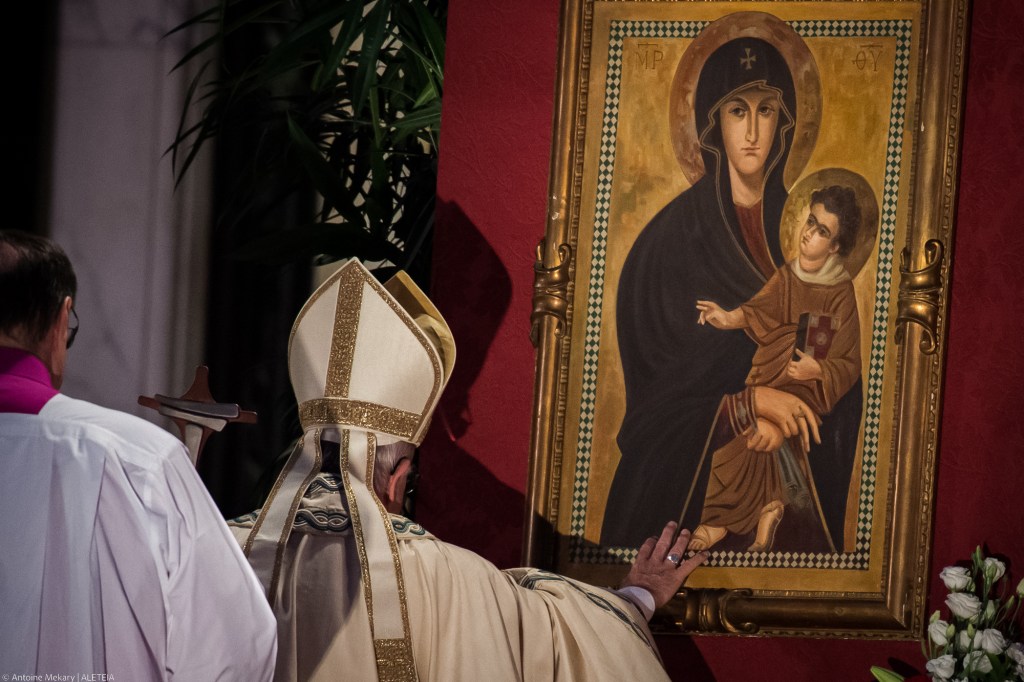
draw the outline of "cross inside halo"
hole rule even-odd
[[[741,65],[745,67],[746,70],[752,70],[754,61],[756,63],[757,56],[751,54],[751,48],[747,47],[749,48],[745,48],[745,56],[741,57],[740,61]]]

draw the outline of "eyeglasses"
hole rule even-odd
[[[67,350],[72,347],[80,326],[79,319],[73,306],[71,309],[71,314],[74,318],[74,326],[69,325],[66,346]]]
[[[412,465],[407,475],[406,482],[405,494],[407,498],[410,496],[415,494],[417,489],[420,477],[418,469],[415,465]]]
[[[420,475],[416,464],[412,462],[406,478],[406,483],[405,492],[403,500],[403,515],[411,519],[415,517],[417,487],[419,482]]]

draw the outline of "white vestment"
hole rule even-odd
[[[274,620],[259,585],[190,462],[181,443],[156,426],[135,417],[56,394],[37,415],[0,412],[0,669],[8,674],[67,675],[107,674],[116,681],[182,680],[188,682],[270,680],[276,653]]]
[[[410,520],[393,514],[391,520],[400,556],[416,674],[419,682],[589,680],[668,680],[644,618],[631,603],[608,591],[536,569],[500,570],[476,554],[441,541]],[[313,680],[378,680],[357,548],[338,476],[321,472],[302,499],[285,549],[275,600],[280,646],[276,682]],[[258,515],[258,511],[229,523],[238,541],[245,542]]]

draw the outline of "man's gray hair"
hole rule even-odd
[[[373,488],[378,497],[382,499],[387,490],[389,478],[403,458],[412,458],[416,447],[409,442],[399,441],[385,445],[376,446],[373,479]],[[405,491],[397,491],[397,495],[402,495]]]

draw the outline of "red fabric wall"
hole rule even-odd
[[[534,356],[528,338],[534,248],[544,231],[557,44],[558,2],[554,0],[451,0],[441,155],[433,296],[454,330],[460,353],[456,371],[423,453],[419,518],[439,536],[480,552],[503,567],[518,564],[529,442]],[[962,164],[941,440],[932,571],[966,557],[976,543],[985,542],[992,552],[1009,556],[1014,578],[1024,577],[1024,516],[1018,496],[1024,487],[1024,426],[1016,389],[1024,383],[1024,284],[1024,232],[1017,221],[1024,212],[1024,102],[1019,93],[1024,71],[1024,46],[1016,33],[1024,23],[1024,6],[1011,0],[976,0],[973,10]],[[923,668],[919,646],[913,643],[734,637],[670,637],[658,642],[674,680],[866,680],[868,667],[895,657]],[[942,603],[943,590],[932,581],[930,610]]]

